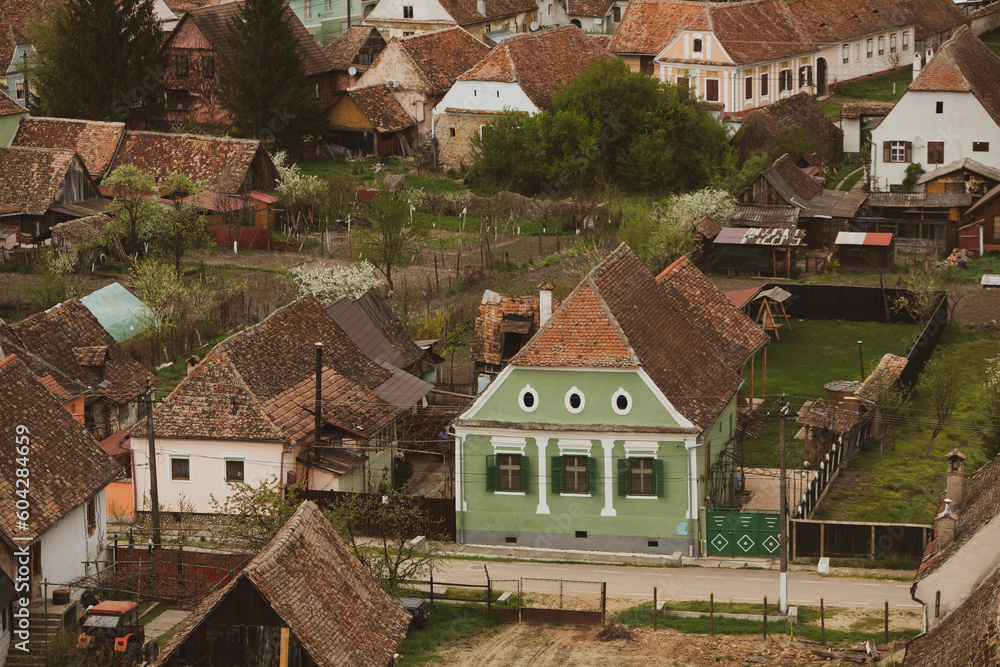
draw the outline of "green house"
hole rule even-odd
[[[456,435],[456,500],[458,540],[463,543],[642,553],[700,553],[706,497],[731,495],[734,470],[719,463],[737,428],[737,412],[749,402],[741,394],[743,368],[769,341],[765,334],[683,257],[655,278],[624,244],[591,271],[481,395],[453,424]]]

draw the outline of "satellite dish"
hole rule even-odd
[[[914,137],[913,143],[913,147],[916,148],[921,148],[924,146],[924,142],[922,138],[918,135],[918,136]]]
[[[348,70],[348,74],[351,76],[355,76],[357,73],[357,68],[353,66],[350,66]]]
[[[539,30],[540,26],[538,22],[536,21],[532,21],[529,27],[532,32]]]

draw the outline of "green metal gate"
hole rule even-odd
[[[780,514],[776,512],[767,512],[748,510],[709,510],[707,514],[707,531],[706,548],[708,556],[753,557],[776,557],[780,555]]]

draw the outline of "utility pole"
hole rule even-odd
[[[149,386],[147,396],[147,433],[150,481],[150,489],[154,545],[158,548],[161,544],[160,519],[158,496],[158,483],[156,467],[156,457],[154,435],[154,390]]]
[[[780,526],[779,530],[780,552],[780,568],[779,599],[781,613],[787,613],[788,604],[787,575],[788,566],[787,557],[788,553],[787,536],[787,491],[786,468],[786,423],[788,411],[788,406],[785,400],[785,393],[782,393],[779,405],[780,416],[779,427],[780,462]]]
[[[859,353],[859,358],[860,368],[861,374],[860,381],[864,382],[865,378],[866,378],[863,357],[863,341],[857,341]]]

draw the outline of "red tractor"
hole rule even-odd
[[[77,647],[80,651],[76,661],[75,667],[114,665],[122,667],[137,667],[142,664],[144,659],[142,646],[145,638],[144,626],[139,624],[137,611],[138,603],[126,601],[103,601],[87,610],[82,626],[84,631],[78,637]],[[145,652],[153,652],[155,657],[155,642],[150,642]]]

